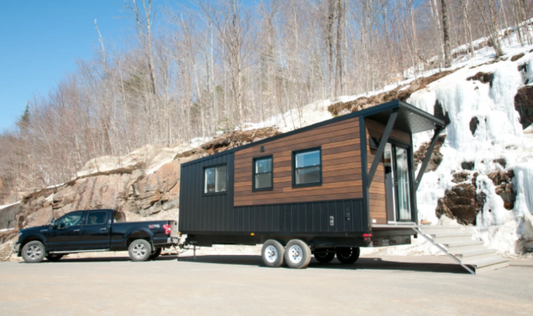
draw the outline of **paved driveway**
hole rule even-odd
[[[529,261],[517,261],[509,268],[472,276],[443,257],[363,257],[353,266],[342,265],[335,260],[330,265],[322,265],[313,260],[306,270],[263,268],[259,256],[235,256],[197,256],[196,262],[192,257],[164,257],[152,262],[132,262],[125,258],[116,257],[93,259],[65,259],[55,263],[26,264],[17,262],[0,263],[0,315],[252,315],[472,315],[531,315],[533,311],[533,264]]]

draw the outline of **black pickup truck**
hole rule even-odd
[[[177,221],[121,222],[121,213],[108,209],[92,210],[75,211],[67,214],[56,220],[52,220],[50,225],[24,229],[19,232],[19,239],[13,250],[28,263],[41,262],[45,257],[50,261],[60,260],[62,256],[71,253],[109,251],[119,251],[128,250],[130,258],[134,261],[152,260],[158,257],[163,247],[169,247],[179,243]]]

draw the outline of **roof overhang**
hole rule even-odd
[[[361,111],[361,115],[372,120],[380,123],[386,125],[392,113],[397,109],[398,113],[397,117],[394,123],[393,129],[407,132],[413,134],[426,131],[438,129],[443,129],[445,125],[444,121],[426,112],[407,103],[397,100],[389,102]]]

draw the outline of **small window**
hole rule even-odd
[[[305,150],[306,151],[293,152],[293,184],[295,187],[300,186],[316,185],[320,185],[322,181],[321,158],[321,151],[320,147],[315,149]]]
[[[62,217],[56,221],[56,224],[59,229],[64,229],[72,226],[76,226],[81,224],[82,214],[81,212],[75,212],[77,213],[73,213],[67,214]]]
[[[205,176],[204,181],[204,194],[221,193],[226,192],[227,180],[227,169],[226,165],[219,165],[221,166],[209,167],[204,169]]]
[[[273,157],[265,157],[261,158],[254,158],[254,166],[253,173],[254,171],[253,182],[253,191],[266,190],[272,190],[273,186],[273,176],[272,171]]]
[[[95,212],[89,212],[88,214],[87,221],[87,225],[101,225],[106,223],[107,217],[107,212],[103,211],[99,211]]]

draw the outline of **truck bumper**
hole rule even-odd
[[[18,255],[19,255],[20,249],[20,245],[21,244],[17,243],[13,246],[13,253],[17,254]]]

